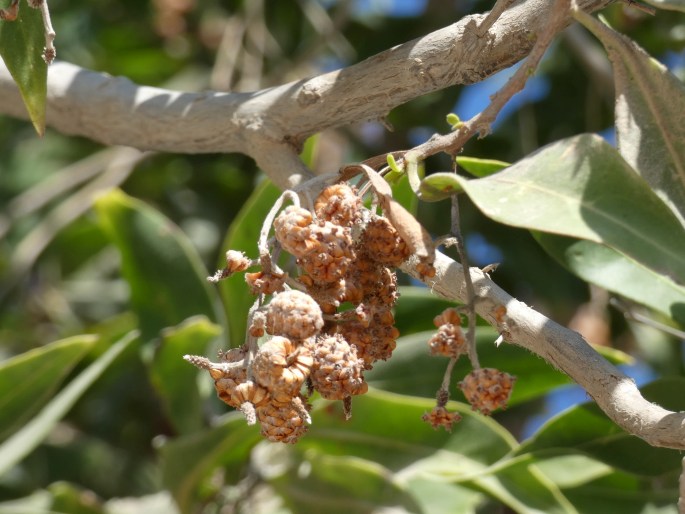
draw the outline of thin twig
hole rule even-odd
[[[467,300],[466,304],[467,310],[468,328],[465,335],[467,343],[468,355],[471,363],[474,369],[479,369],[480,366],[476,348],[475,339],[476,316],[475,307],[476,298],[475,291],[470,273],[470,269],[460,226],[460,215],[459,210],[458,195],[452,195],[451,218],[451,231],[456,241],[456,245],[462,267],[463,267],[467,296]]]
[[[46,46],[43,51],[43,58],[48,65],[52,63],[56,56],[56,49],[54,45],[54,41],[56,34],[52,25],[48,5],[47,0],[42,0],[40,4],[40,8],[44,26]]]
[[[486,17],[478,26],[477,32],[479,37],[483,37],[502,14],[513,2],[515,0],[497,0],[492,10],[488,13]]]
[[[449,399],[449,393],[451,382],[451,377],[453,369],[459,357],[452,357],[449,361],[445,371],[440,389],[440,391],[446,391]]]
[[[280,210],[285,200],[290,199],[294,205],[299,206],[300,204],[299,198],[297,194],[290,190],[286,190],[278,198],[265,218],[263,223],[258,242],[258,248],[260,257],[262,257],[269,254],[268,245],[268,235],[271,229],[271,227],[277,214]]]
[[[678,510],[679,514],[685,514],[685,456],[682,460],[682,471],[680,475],[679,484],[679,493]]]
[[[570,0],[557,0],[550,12],[549,20],[545,28],[538,36],[535,44],[528,57],[519,69],[512,75],[503,88],[491,97],[491,102],[486,109],[462,124],[457,130],[445,135],[435,135],[428,141],[409,151],[416,160],[423,160],[427,157],[440,152],[446,152],[454,155],[459,152],[467,141],[477,133],[482,137],[486,136],[490,131],[490,127],[497,117],[501,110],[515,94],[523,89],[529,77],[533,75],[553,38],[561,30],[565,27],[570,4]]]
[[[629,7],[633,8],[640,11],[653,16],[656,14],[656,8],[644,4],[633,0],[620,0]]]

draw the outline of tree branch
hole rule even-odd
[[[296,149],[310,134],[360,121],[383,118],[394,108],[416,97],[454,85],[474,83],[520,60],[530,52],[536,37],[544,28],[553,0],[521,0],[511,6],[494,22],[486,36],[480,36],[479,24],[487,15],[473,15],[423,37],[397,46],[345,69],[251,93],[181,92],[137,85],[124,78],[94,72],[63,62],[55,62],[49,69],[47,124],[63,133],[84,136],[106,144],[131,146],[143,150],[186,153],[241,152],[256,158],[264,154],[263,144],[290,144]],[[15,85],[6,69],[0,65],[0,112],[17,117],[27,117]],[[581,7],[592,12],[605,6],[612,0],[582,0]],[[279,185],[296,182],[297,178],[285,181],[277,177]],[[277,170],[269,168],[264,170],[272,176]],[[568,16],[564,24],[573,22]]]
[[[476,292],[476,310],[481,317],[500,330],[506,341],[522,347],[538,355],[568,375],[586,391],[612,420],[627,432],[642,439],[651,445],[683,450],[685,446],[685,413],[669,411],[648,401],[642,396],[633,380],[628,377],[598,354],[579,334],[560,325],[512,297],[493,282],[479,268],[471,268],[470,273]],[[435,263],[437,274],[428,284],[434,292],[448,299],[463,302],[467,301],[466,286],[462,266],[438,251]],[[418,272],[407,265],[403,270],[416,278],[420,278]],[[502,307],[507,310],[502,316]]]

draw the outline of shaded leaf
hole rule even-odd
[[[454,426],[451,433],[441,430],[435,430],[420,418],[434,407],[435,400],[394,394],[372,389],[366,394],[352,399],[352,418],[346,422],[340,403],[320,402],[312,413],[312,423],[309,433],[294,446],[297,451],[304,452],[314,449],[330,455],[349,455],[377,462],[397,474],[402,481],[430,473],[449,473],[451,477],[464,476],[484,469],[508,453],[516,444],[511,434],[490,418],[475,414],[468,406],[452,402],[448,406],[449,411],[458,411],[464,418]]]
[[[592,482],[576,487],[563,490],[564,494],[576,507],[582,514],[605,514],[609,512],[619,512],[623,514],[678,514],[677,502],[678,498],[678,490],[659,487],[654,487],[653,481],[639,482],[631,475],[614,471],[614,472]]]
[[[4,440],[44,406],[63,380],[93,345],[98,337],[87,335],[82,335],[62,340],[31,350],[0,363],[0,394],[0,440]]]
[[[163,484],[172,494],[181,512],[190,512],[200,485],[219,465],[226,466],[226,481],[235,481],[239,479],[242,470],[248,462],[251,449],[262,439],[257,426],[248,426],[242,414],[232,413],[225,418],[221,424],[210,429],[174,439],[161,447],[160,452]]]
[[[544,249],[558,261],[581,278],[639,303],[650,307],[670,317],[685,327],[685,288],[677,284],[667,277],[653,271],[615,250],[604,245],[584,240],[578,240],[550,234],[535,233],[534,236]]]
[[[401,286],[398,288],[399,294],[399,298],[394,308],[395,326],[403,336],[422,331],[436,330],[432,320],[444,310],[456,306],[455,302],[447,300],[432,293],[428,287],[414,286]]]
[[[95,496],[86,492],[67,482],[61,481],[50,485],[48,489],[53,495],[52,503],[50,507],[50,512],[62,512],[72,514],[105,514],[105,510]]]
[[[425,177],[420,184],[419,191],[421,195],[421,199],[425,201],[439,201],[448,198],[454,194],[464,191],[456,178],[456,174],[449,172],[438,172]]]
[[[309,451],[303,454],[296,452],[286,461],[287,465],[280,466],[280,474],[269,476],[269,482],[295,513],[324,512],[332,514],[367,514],[387,510],[397,514],[406,513],[421,513],[420,507],[402,484],[398,483],[391,472],[377,463],[355,457],[340,455],[332,455],[315,451]],[[274,457],[278,458],[280,448],[272,444],[265,443],[267,450],[275,450]],[[306,469],[306,473],[297,472],[302,469]]]
[[[232,250],[243,251],[250,257],[255,259],[258,255],[257,243],[263,222],[275,202],[282,192],[268,180],[263,180],[246,201],[232,222],[222,246],[222,251]],[[219,282],[219,288],[224,304],[229,330],[231,347],[243,344],[247,325],[247,317],[249,309],[254,302],[255,298],[250,292],[242,273],[238,273]],[[221,262],[218,267],[225,267],[225,262]]]
[[[65,387],[29,422],[19,431],[6,440],[0,447],[0,476],[19,462],[37,446],[41,443],[59,420],[66,414],[89,387],[94,383],[113,361],[137,339],[137,333],[131,333],[111,346],[108,350],[76,377]]]
[[[555,484],[545,476],[535,464],[535,460],[527,455],[522,457],[507,459],[494,466],[486,472],[469,480],[476,487],[486,492],[511,508],[519,514],[578,514],[578,512]]]
[[[47,86],[47,65],[41,56],[45,42],[44,29],[40,10],[30,8],[25,3],[21,1],[18,17],[15,21],[0,20],[0,55],[17,85],[32,122],[37,133],[42,136],[45,130],[45,117]]]
[[[581,135],[557,142],[545,147],[501,172],[486,178],[470,180],[458,177],[467,194],[488,217],[509,225],[574,237],[604,244],[629,256],[652,270],[669,275],[679,282],[685,283],[685,229],[671,211],[610,145],[596,135]]]
[[[457,156],[456,161],[459,166],[472,175],[480,178],[491,175],[511,165],[507,162],[491,159],[486,159],[464,156]]]
[[[682,456],[677,451],[664,448],[653,447],[644,441],[625,432],[614,423],[593,402],[570,408],[545,423],[532,438],[525,442],[515,451],[517,455],[545,449],[563,449],[574,448],[609,465],[633,474],[647,476],[658,476],[681,469]],[[680,378],[662,379],[640,388],[644,397],[670,410],[679,411],[685,410],[685,398],[682,394],[685,384],[685,379]]]
[[[152,382],[162,399],[167,414],[180,434],[190,433],[204,428],[203,404],[198,385],[198,370],[182,359],[184,354],[205,355],[210,342],[221,333],[221,327],[210,322],[204,315],[186,320],[181,325],[163,330],[161,340],[151,364],[150,374]]]
[[[679,217],[681,223],[685,224],[685,137],[685,85],[664,66],[650,56],[632,40],[614,31],[590,15],[580,11],[576,17],[589,30],[602,41],[612,62],[614,74],[616,95],[616,135],[619,151],[624,158],[652,187]],[[657,6],[685,11],[685,2],[679,1],[653,2]]]
[[[178,227],[154,209],[120,191],[111,191],[96,200],[96,209],[103,227],[120,252],[122,261],[122,273],[130,286],[132,308],[138,315],[142,339],[147,340],[156,337],[163,328],[176,325],[194,315],[204,315],[212,321],[217,321],[216,303],[218,299],[216,293],[209,288],[206,279],[207,273],[200,258],[188,239]]]
[[[685,12],[685,1],[681,0],[646,0],[646,3],[650,4],[658,8],[666,10],[674,10],[682,12]]]

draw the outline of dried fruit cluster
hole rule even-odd
[[[283,209],[273,222],[275,238],[281,248],[295,257],[298,272],[292,278],[272,264],[270,255],[260,255],[261,271],[245,274],[247,283],[260,303],[265,295],[273,295],[267,306],[261,306],[251,314],[247,343],[220,355],[220,362],[214,363],[203,357],[185,356],[187,361],[210,372],[219,396],[225,403],[243,411],[250,424],[259,421],[263,435],[272,441],[295,442],[306,432],[310,422],[308,397],[302,394],[303,389],[318,391],[323,398],[343,401],[346,415],[350,415],[351,397],[365,393],[368,388],[363,376],[364,370],[371,369],[375,361],[388,359],[395,348],[398,335],[392,310],[398,296],[394,269],[410,257],[411,250],[394,226],[385,218],[364,209],[355,189],[345,184],[336,184],[326,188],[316,199],[312,211],[294,204]],[[257,264],[240,252],[230,251],[226,254],[227,266],[209,280],[216,281]],[[272,336],[259,346],[256,341],[266,333]],[[429,274],[431,263],[423,263]]]
[[[474,370],[465,377],[458,385],[472,408],[486,415],[490,415],[494,410],[506,408],[515,381],[515,377],[493,368],[482,368],[476,365]],[[434,325],[439,329],[428,341],[431,354],[448,357],[454,361],[464,354],[468,354],[468,344],[461,328],[461,318],[457,310],[453,308],[448,308],[434,318]],[[438,391],[436,408],[423,416],[423,420],[429,423],[435,428],[442,427],[449,431],[454,423],[458,422],[461,418],[460,414],[447,412],[445,406],[449,398],[449,393],[444,386]]]

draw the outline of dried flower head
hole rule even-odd
[[[474,410],[480,411],[483,415],[488,415],[495,410],[499,408],[506,408],[516,377],[492,368],[482,368],[471,371],[459,384],[459,386]]]

